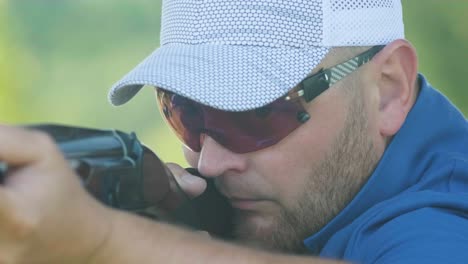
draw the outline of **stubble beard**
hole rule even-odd
[[[364,104],[360,99],[356,99],[354,105],[349,109],[344,128],[335,139],[330,152],[326,154],[323,162],[310,175],[309,179],[297,200],[296,206],[288,208],[283,205],[277,215],[269,217],[269,223],[263,226],[253,225],[242,221],[240,217],[235,229],[235,236],[240,243],[248,246],[287,253],[302,254],[307,253],[302,241],[317,232],[342,210],[358,192],[370,175],[378,162],[379,158],[370,138],[367,133],[368,122],[364,109]]]

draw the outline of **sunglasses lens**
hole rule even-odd
[[[221,112],[225,116],[216,118],[225,122],[221,124],[213,122],[206,125],[210,127],[222,128],[222,136],[213,135],[213,138],[221,144],[234,152],[241,153],[245,153],[259,150],[273,145],[277,143],[289,134],[300,125],[296,117],[298,112],[301,111],[302,106],[298,103],[292,103],[281,99],[261,108],[243,112]]]
[[[203,123],[204,123],[202,110],[197,103],[183,97],[158,89],[158,93],[159,107],[161,112],[170,126],[174,131],[178,137],[180,139],[191,149],[198,152],[201,150],[200,141],[200,134],[202,133]]]
[[[259,150],[274,145],[285,137],[302,124],[298,118],[301,114],[306,113],[300,102],[296,101],[286,101],[283,97],[265,106],[257,109],[241,112],[230,112],[220,110],[203,105],[173,93],[158,89],[159,106],[161,111],[169,124],[181,140],[192,150],[198,152],[201,150],[200,139],[200,134],[205,134],[211,137],[226,148],[237,153],[245,153]]]

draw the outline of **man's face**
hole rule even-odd
[[[235,232],[238,239],[247,244],[268,249],[292,252],[303,251],[302,240],[315,233],[336,215],[353,197],[371,173],[380,156],[374,148],[369,134],[372,129],[367,113],[368,109],[364,99],[359,92],[346,93],[343,86],[356,84],[348,83],[345,79],[311,102],[307,103],[306,107],[311,117],[305,124],[274,146],[255,152],[244,154],[236,154],[226,149],[209,137],[204,137],[202,150],[199,154],[186,149],[186,157],[191,166],[198,167],[200,173],[208,177],[214,177],[220,191],[229,198],[236,212],[236,225]]]

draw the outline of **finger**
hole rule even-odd
[[[9,195],[9,190],[2,187],[0,187],[0,231],[1,229],[0,235],[1,239],[9,238],[7,239],[20,239],[30,233],[32,229],[33,223],[27,220],[27,218],[20,216],[17,206],[16,207],[14,203],[11,195]]]
[[[166,163],[167,166],[171,171],[175,179],[181,188],[189,197],[193,198],[198,196],[204,192],[206,188],[207,184],[205,180],[197,176],[195,176],[189,173],[179,165],[172,163]]]
[[[0,220],[1,218],[0,222],[4,222],[2,221],[10,214],[11,210],[11,206],[10,197],[6,194],[7,190],[5,188],[1,187],[0,188]]]
[[[2,161],[9,165],[15,166],[19,166],[33,163],[47,157],[43,154],[54,155],[58,152],[52,139],[44,133],[26,130],[27,129],[12,126],[0,125],[0,161]]]

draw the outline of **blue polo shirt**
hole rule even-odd
[[[304,241],[310,252],[325,258],[342,259],[358,263],[468,263],[468,123],[461,113],[451,104],[447,98],[431,87],[424,77],[420,74],[421,89],[417,100],[400,131],[396,134],[370,178],[355,197],[337,216],[318,232]]]

